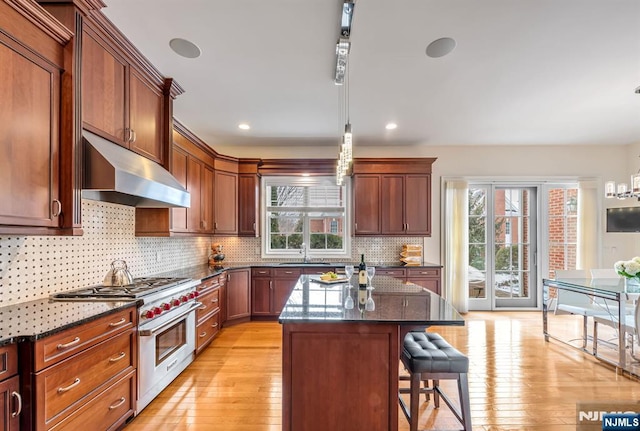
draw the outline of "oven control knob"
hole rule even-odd
[[[143,312],[143,317],[149,319],[154,317],[155,315],[154,311],[152,310],[148,310]]]
[[[171,304],[169,303],[165,303],[161,304],[161,306],[162,310],[167,311],[171,309]]]
[[[179,306],[181,303],[182,302],[178,299],[173,299],[172,301],[172,305],[175,306]]]
[[[187,302],[189,298],[185,295],[182,295],[180,298],[181,302]]]
[[[190,292],[188,295],[189,300],[190,299],[194,299],[196,296],[194,292]]]
[[[162,309],[159,307],[154,307],[153,311],[155,315],[160,315],[162,313]]]
[[[198,291],[194,291],[193,293],[195,297],[199,297],[200,296],[200,292]]]

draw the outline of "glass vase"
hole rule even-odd
[[[624,281],[625,292],[640,292],[640,279],[637,277],[626,277],[625,276]]]

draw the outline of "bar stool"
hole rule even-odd
[[[410,425],[410,431],[418,431],[419,409],[419,397],[421,393],[433,394],[435,408],[439,408],[439,401],[441,397],[462,425],[464,431],[471,431],[470,406],[468,384],[468,358],[450,345],[439,334],[424,332],[409,332],[404,339],[401,361],[409,373],[410,388],[400,388],[400,394],[410,394],[410,405],[409,410],[403,399],[399,396],[399,403]],[[439,386],[439,380],[457,380],[460,406],[458,410]],[[433,380],[432,387],[427,387],[427,380]],[[420,388],[421,381],[425,381],[425,388]]]

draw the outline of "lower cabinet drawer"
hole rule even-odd
[[[197,322],[202,322],[209,314],[218,309],[219,309],[220,305],[219,290],[217,287],[215,290],[209,291],[198,298],[198,301],[203,304],[196,310],[196,316]]]
[[[39,371],[55,364],[118,333],[133,329],[137,324],[137,307],[131,307],[109,315],[83,325],[65,330],[57,334],[35,341],[35,370]]]
[[[36,374],[35,380],[37,397],[35,409],[39,427],[46,424],[50,425],[57,422],[73,409],[74,404],[82,404],[84,398],[116,376],[129,368],[135,368],[135,335],[134,331],[129,331],[94,346],[72,358],[63,361]]]
[[[197,325],[196,330],[196,353],[200,353],[201,350],[205,348],[208,344],[215,336],[219,332],[220,324],[220,313],[216,312],[201,323]]]
[[[135,370],[132,371],[119,380],[85,404],[64,420],[48,430],[63,431],[116,430],[135,412],[135,391],[136,387]]]

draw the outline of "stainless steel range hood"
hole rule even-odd
[[[138,207],[154,208],[185,207],[190,207],[190,196],[188,191],[166,170],[156,163],[83,129],[84,155],[84,172],[82,197],[87,199],[103,201]]]

